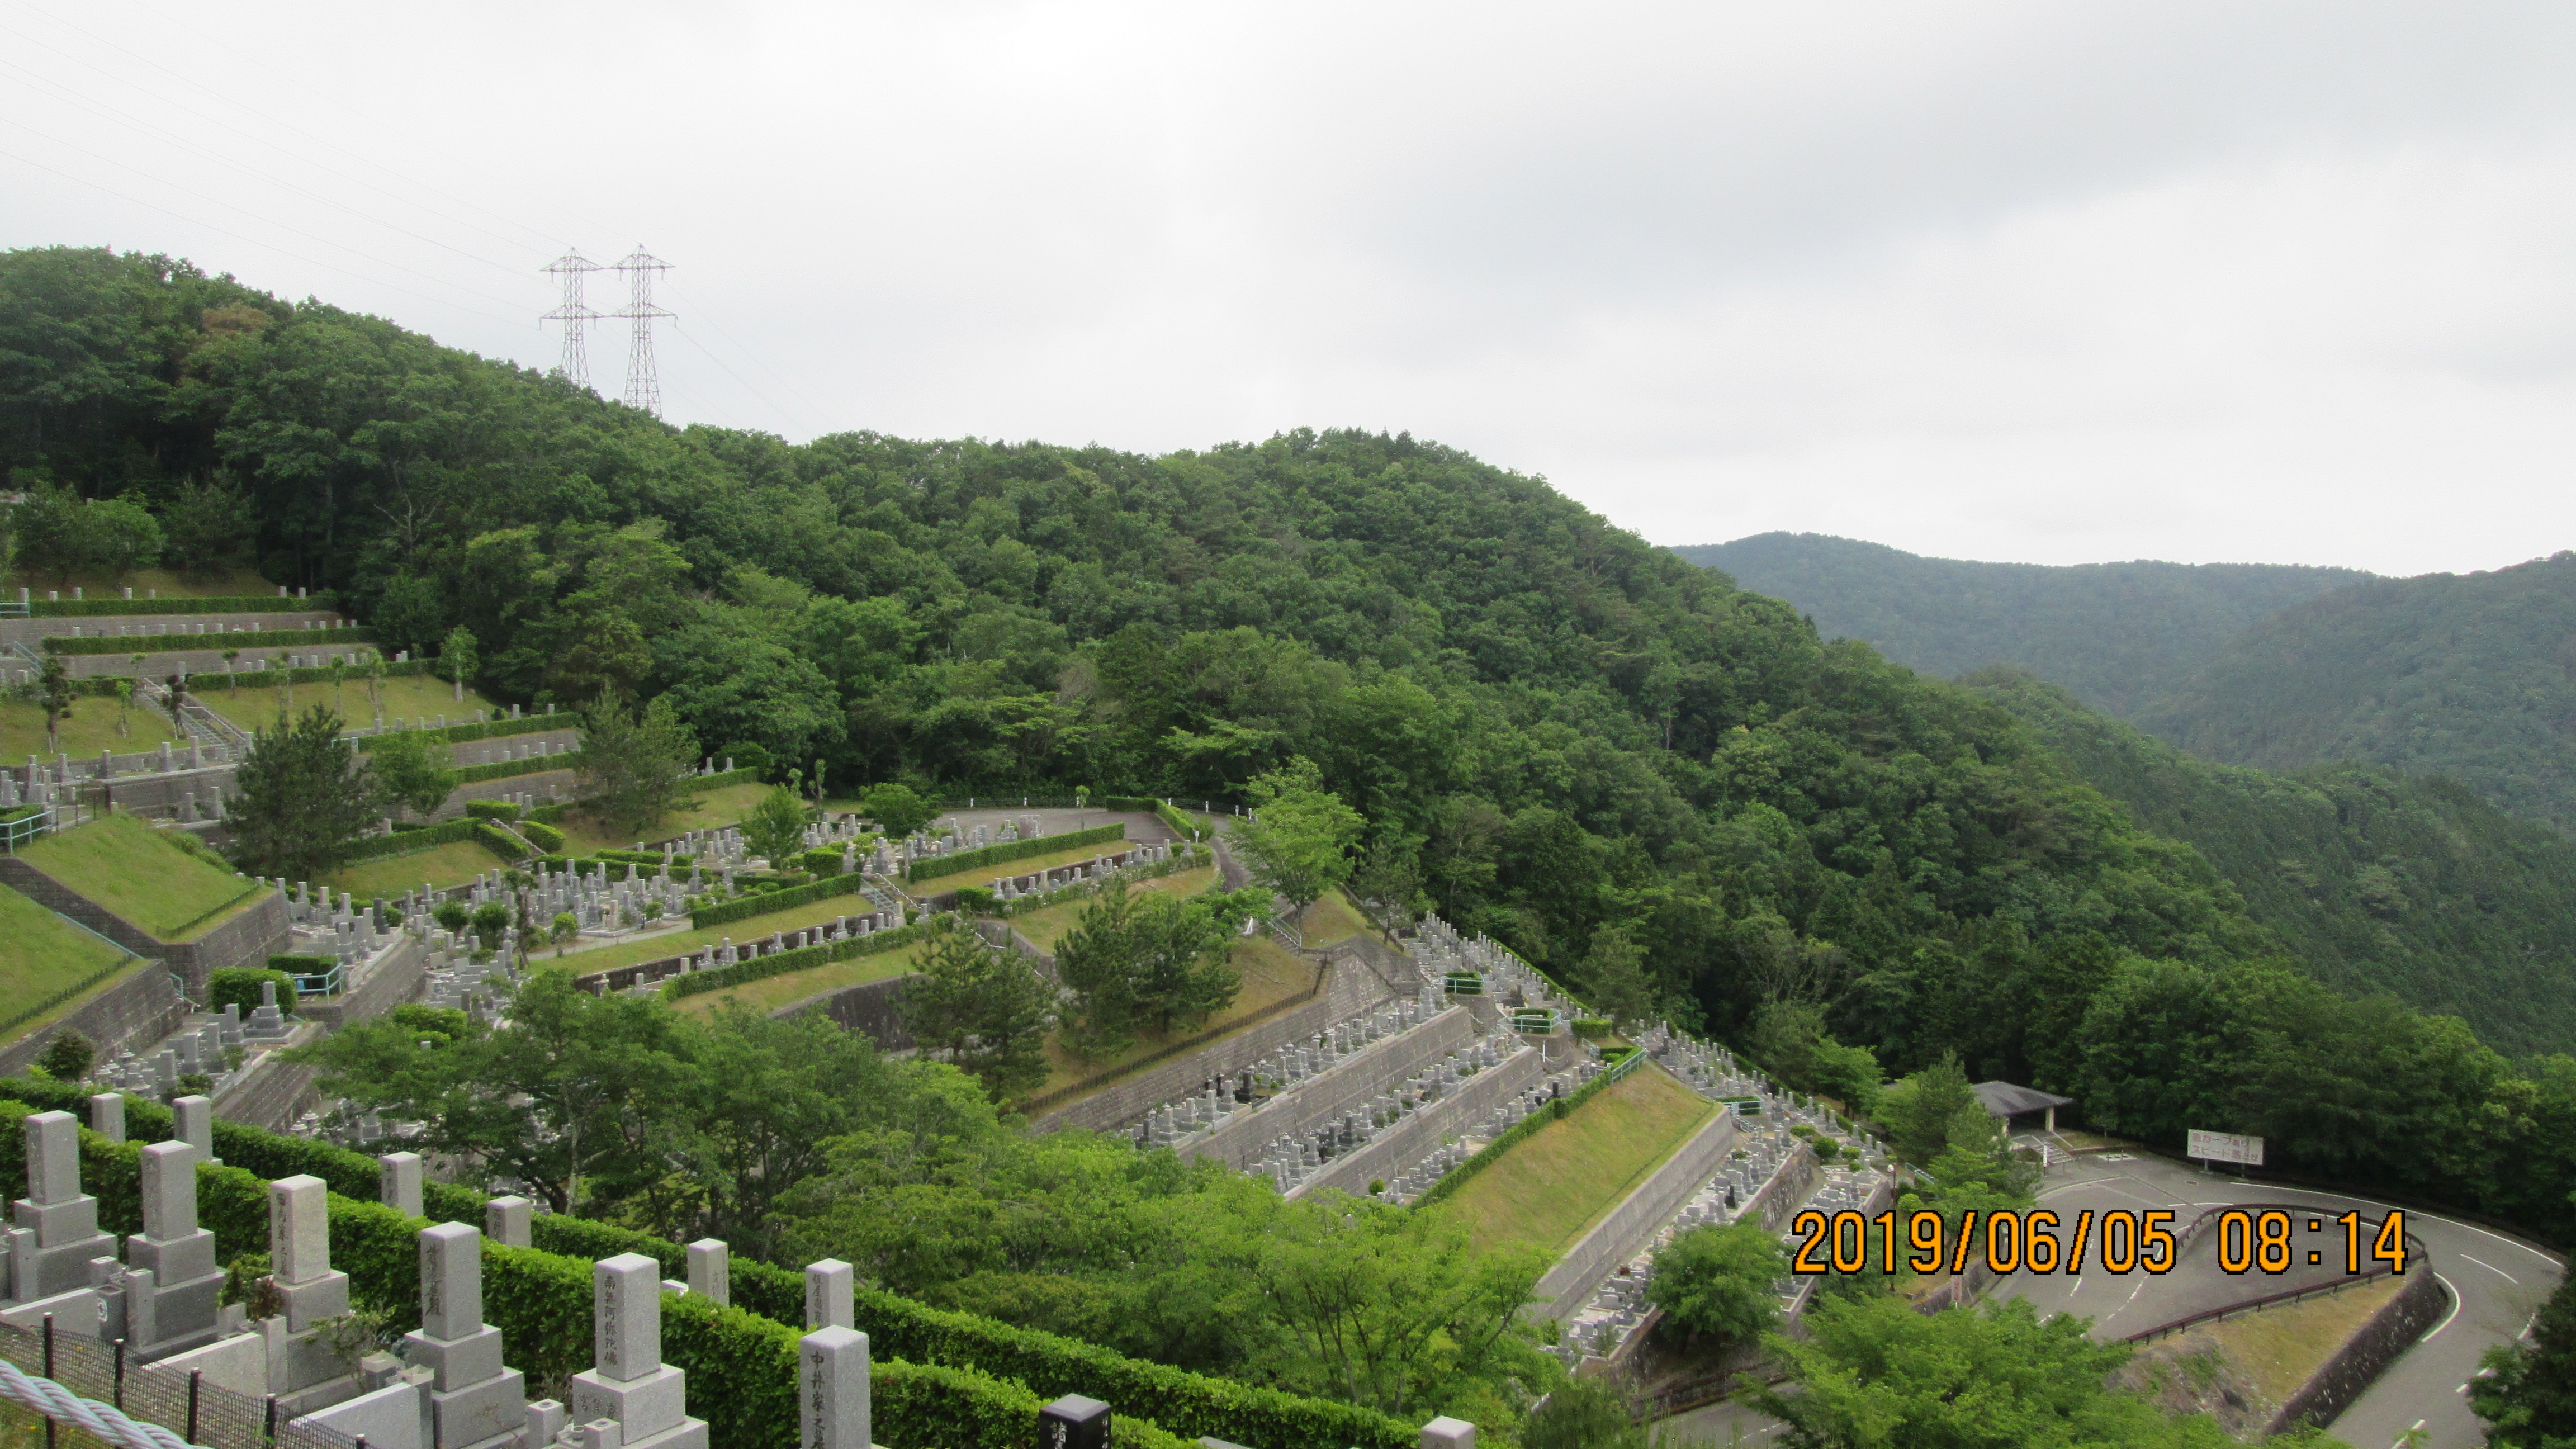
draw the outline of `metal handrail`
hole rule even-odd
[[[2323,1284],[2275,1292],[2200,1311],[2123,1337],[2119,1342],[2130,1343],[2142,1342],[2227,1316],[2332,1293],[2394,1275],[2403,1270],[2380,1263],[2366,1271]],[[2206,1230],[2206,1226],[2227,1212],[2283,1211],[2294,1215],[2318,1213],[2317,1207],[2275,1203],[2235,1203],[2216,1205],[2203,1212],[2177,1240],[2176,1259]],[[2429,1251],[2412,1231],[2404,1233],[2408,1264],[2429,1262]]]

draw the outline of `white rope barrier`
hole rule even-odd
[[[84,1399],[52,1380],[29,1375],[5,1359],[0,1359],[0,1396],[58,1421],[69,1421],[100,1439],[127,1449],[193,1449],[185,1439],[158,1425],[136,1421],[110,1406]]]

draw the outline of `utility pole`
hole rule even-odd
[[[629,284],[629,306],[610,315],[630,319],[631,329],[624,403],[654,416],[660,416],[660,400],[651,333],[652,320],[676,315],[654,305],[652,295],[654,274],[672,265],[651,256],[639,244],[634,252],[613,265],[626,276]]]
[[[558,370],[577,387],[587,390],[589,386],[586,346],[586,323],[603,315],[583,305],[583,275],[603,268],[572,249],[541,270],[558,276],[563,301],[540,319],[561,321],[564,325],[563,348]]]

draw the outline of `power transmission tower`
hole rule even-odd
[[[624,403],[659,417],[660,401],[650,325],[654,319],[675,316],[652,302],[653,275],[672,266],[646,253],[640,244],[634,252],[614,265],[629,281],[629,303],[626,308],[608,315],[630,319],[631,331]]]
[[[605,269],[573,249],[541,270],[557,275],[562,289],[562,302],[557,308],[543,315],[542,320],[558,320],[564,324],[563,349],[559,370],[576,386],[587,390],[589,386],[586,346],[586,323],[603,315],[583,305],[583,276],[587,273]]]

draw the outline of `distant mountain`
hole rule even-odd
[[[2514,1054],[2576,1050],[2576,866],[2576,842],[2498,811],[2461,784],[2368,766],[2325,767],[2285,776],[2198,760],[2138,729],[2087,710],[2064,691],[2018,670],[1990,668],[1960,682],[2024,720],[2093,786],[2129,806],[2145,829],[2193,845],[2242,896],[2250,914],[2280,934],[2312,972],[2343,991],[2385,991],[2420,1009],[2463,1017],[2489,1043]]]
[[[2134,716],[2143,727],[2206,758],[2284,771],[2343,759],[2453,776],[2502,808],[2576,834],[2576,554],[2561,554],[2494,572],[2368,581],[2293,605],[2247,630],[2161,699],[2152,700]]]
[[[2096,708],[2130,719],[2259,619],[2285,607],[2375,576],[2356,570],[2283,565],[2188,565],[2147,561],[2070,566],[2047,566],[1925,558],[1885,546],[1824,535],[1773,532],[1717,545],[1681,547],[1672,551],[1695,564],[1723,571],[1746,589],[1786,600],[1812,618],[1824,636],[1857,638],[1919,672],[1947,677],[1992,664],[2017,665],[2062,685]]]

